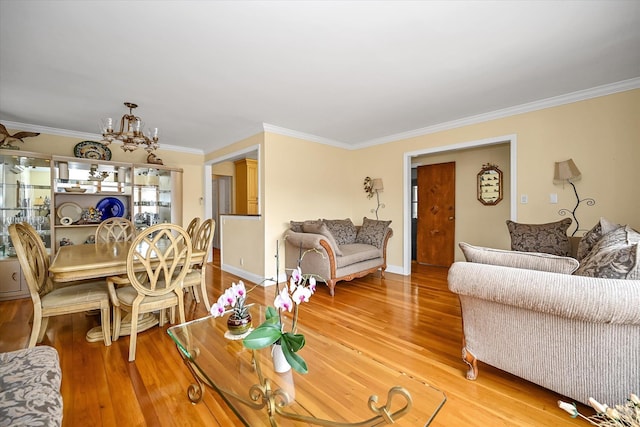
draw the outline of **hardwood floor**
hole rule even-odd
[[[411,277],[387,273],[385,280],[376,275],[337,284],[335,297],[331,297],[326,287],[320,286],[310,302],[302,306],[301,321],[305,326],[315,328],[337,340],[347,342],[384,363],[421,378],[447,394],[447,401],[432,426],[566,426],[583,424],[571,418],[555,405],[560,395],[481,363],[477,381],[465,380],[466,365],[461,360],[461,320],[458,298],[447,289],[446,269],[414,265]],[[154,328],[138,335],[136,362],[128,363],[128,337],[121,338],[106,348],[102,342],[90,343],[85,341],[85,332],[98,323],[99,316],[76,314],[51,318],[43,344],[51,345],[59,351],[63,375],[64,426],[234,426],[240,424],[226,405],[213,391],[207,390],[203,401],[195,406],[186,398],[186,390],[192,380],[165,328]],[[0,351],[8,351],[26,347],[28,341],[32,304],[30,299],[0,302]],[[217,265],[209,264],[209,294],[212,301],[238,277],[221,271]],[[271,304],[274,288],[257,288],[248,295],[250,300]],[[196,304],[189,295],[186,300],[187,320],[207,315],[203,304]],[[582,413],[590,413],[588,408],[580,406]]]

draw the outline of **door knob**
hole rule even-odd
[[[455,217],[451,216],[447,219],[451,221],[455,219],[453,218]]]

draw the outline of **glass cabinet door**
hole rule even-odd
[[[143,166],[135,166],[134,171],[134,204],[133,217],[137,228],[141,229],[159,223],[172,223],[181,224],[182,218],[182,171],[168,168],[162,168]]]
[[[51,176],[50,159],[34,153],[23,152],[16,150],[0,150],[0,218],[2,222],[0,237],[0,258],[15,257],[15,251],[8,235],[8,226],[13,223],[27,222],[35,228],[43,239],[47,248],[51,248],[50,216],[51,200]]]

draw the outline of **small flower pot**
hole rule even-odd
[[[247,314],[247,316],[242,318],[238,318],[233,314],[227,319],[227,325],[229,332],[233,335],[241,335],[247,332],[251,328],[252,324],[252,319],[250,314]]]

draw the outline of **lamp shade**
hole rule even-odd
[[[563,161],[559,162],[555,162],[554,175],[554,183],[560,183],[568,181],[578,181],[581,177],[581,173],[580,171],[572,159],[570,159]]]
[[[378,191],[384,190],[383,189],[383,182],[381,178],[377,178],[372,180],[372,189]]]

